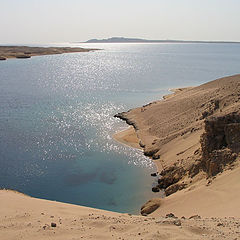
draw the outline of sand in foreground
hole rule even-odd
[[[171,217],[157,217],[155,218],[116,213],[68,204],[51,201],[32,198],[22,194],[11,191],[0,190],[0,236],[1,240],[14,240],[19,239],[30,240],[35,239],[39,240],[46,239],[58,239],[62,240],[71,239],[142,239],[146,240],[159,239],[219,239],[237,239],[240,232],[240,226],[239,219],[235,218],[214,218],[202,219],[197,216],[187,219],[183,219]]]

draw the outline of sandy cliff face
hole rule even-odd
[[[233,112],[233,113],[216,117],[211,117],[205,121],[205,132],[202,134],[200,142],[201,142],[202,157],[201,161],[202,165],[202,169],[206,172],[207,176],[210,177],[214,176],[220,172],[222,172],[225,166],[234,162],[238,156],[240,149],[240,115]]]

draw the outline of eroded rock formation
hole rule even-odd
[[[188,185],[182,181],[186,175],[190,178],[192,178],[200,172],[204,172],[207,178],[215,176],[219,173],[223,171],[226,166],[233,163],[236,159],[240,151],[240,115],[235,112],[229,114],[220,116],[214,116],[210,117],[205,120],[205,131],[200,138],[201,148],[196,154],[197,156],[195,160],[189,165],[172,166],[165,169],[160,173],[161,177],[158,181],[156,188],[165,189],[166,196],[170,195],[184,188]]]
[[[212,117],[206,120],[205,121],[205,131],[201,137],[200,141],[202,150],[202,169],[206,172],[208,177],[214,176],[223,170],[226,165],[233,162],[236,158],[240,150],[240,114],[232,113],[227,115],[216,117]]]

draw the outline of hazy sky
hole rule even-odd
[[[40,0],[0,0],[0,43],[42,43],[65,42],[84,41],[93,38],[106,38],[114,36],[135,37],[151,39],[172,39],[195,40],[219,40],[240,41],[240,0],[127,0]]]

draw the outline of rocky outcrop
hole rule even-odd
[[[116,118],[118,118],[124,121],[129,125],[133,126],[135,130],[138,130],[138,128],[135,122],[131,120],[126,116],[127,114],[127,112],[124,112],[116,114],[113,116]]]
[[[176,192],[176,191],[184,189],[188,185],[182,181],[186,176],[190,179],[196,176],[200,172],[205,172],[207,177],[207,178],[215,176],[219,173],[223,171],[226,166],[234,162],[238,156],[240,149],[240,115],[235,112],[230,114],[219,116],[214,116],[210,117],[205,120],[205,131],[202,135],[200,141],[201,145],[201,149],[199,149],[194,153],[195,157],[195,161],[191,160],[191,164],[187,164],[177,165],[171,166],[163,170],[160,174],[161,177],[158,180],[158,185],[153,189],[164,189],[166,196],[168,196]]]
[[[157,199],[152,199],[150,200],[141,207],[141,215],[145,215],[145,216],[152,213],[153,212],[160,207],[161,203],[161,200],[156,198]]]
[[[155,192],[159,192],[160,190],[160,189],[157,185],[156,187],[152,187],[152,191]]]
[[[173,193],[186,187],[186,185],[179,182],[187,172],[188,177],[192,178],[197,175],[200,171],[204,171],[207,177],[212,177],[223,171],[224,168],[229,164],[233,163],[236,159],[240,150],[240,115],[236,113],[232,113],[226,115],[218,116],[214,116],[210,117],[205,120],[205,131],[202,135],[200,141],[201,145],[201,149],[195,154],[201,153],[200,158],[193,162],[190,166],[186,167],[182,166],[177,168],[176,166],[170,167],[161,172],[161,177],[158,181],[158,188],[165,189],[166,196],[170,195]]]
[[[202,112],[202,117],[201,115],[200,120],[204,119],[212,115],[215,111],[219,109],[219,107],[220,101],[217,99],[213,99],[215,100],[212,100],[206,104],[206,107],[205,104],[200,107],[205,107],[206,109],[206,110]]]
[[[201,137],[202,158],[201,162],[203,170],[207,173],[208,178],[214,176],[223,170],[226,165],[233,162],[236,158],[240,150],[240,114],[232,113],[227,115],[216,117],[212,117],[205,120],[205,131]]]
[[[186,184],[182,183],[179,183],[179,181],[185,176],[186,170],[182,167],[172,166],[167,168],[160,173],[161,177],[158,180],[158,184],[153,189],[152,187],[153,192],[157,192],[156,190],[157,188],[159,192],[160,189],[165,189],[165,192],[166,196],[170,195],[175,192],[184,188],[185,188]]]
[[[180,190],[184,189],[187,185],[188,184],[181,183],[177,183],[172,185],[171,185],[167,188],[165,190],[165,195],[168,196]]]

